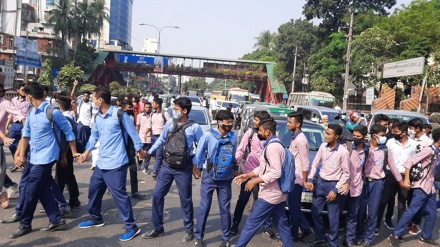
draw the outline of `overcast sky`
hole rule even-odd
[[[226,0],[220,1],[192,0],[188,1],[170,0],[153,1],[149,0],[134,0],[132,26],[132,46],[135,51],[141,51],[144,38],[158,38],[158,32],[154,27],[140,26],[140,22],[157,26],[159,28],[166,26],[179,26],[181,29],[163,29],[161,33],[161,53],[237,59],[247,53],[252,52],[256,37],[264,30],[270,30],[275,33],[278,27],[292,19],[305,18],[302,14],[302,7],[306,1],[302,0],[252,0],[242,1]],[[397,0],[397,6],[410,4],[411,0]]]

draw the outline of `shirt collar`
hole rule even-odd
[[[112,116],[112,114],[114,110],[115,106],[111,105],[107,112],[108,115],[111,116]],[[100,109],[98,112],[98,114],[102,116],[103,115]]]
[[[263,141],[263,145],[262,143],[263,147],[267,146],[267,143],[268,145],[271,140],[276,138],[276,135],[274,135],[272,136],[264,142]]]
[[[47,101],[43,101],[37,109],[37,110],[41,111],[45,111],[44,110],[49,103]]]
[[[292,136],[292,139],[296,139],[298,136],[298,135],[302,133],[302,130],[300,130],[300,131]]]
[[[337,143],[333,150],[338,151],[338,149],[340,145],[340,143]],[[326,147],[329,148],[329,143],[328,144],[327,142]]]

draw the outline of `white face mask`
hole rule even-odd
[[[179,111],[173,110],[173,118],[178,120],[179,119],[183,116],[182,115],[181,111]]]
[[[411,138],[415,138],[415,134],[416,134],[415,130],[409,129],[408,130],[408,134],[410,137]]]
[[[383,145],[386,144],[387,138],[386,136],[377,136],[380,138],[375,140],[377,141],[379,145]]]

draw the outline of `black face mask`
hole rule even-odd
[[[394,139],[398,141],[402,138],[401,134],[394,134],[392,135]]]
[[[234,126],[232,124],[230,125],[223,124],[221,127],[224,131],[229,132],[232,130],[232,126]]]
[[[134,111],[132,110],[126,110],[126,113],[129,115],[134,116]]]
[[[354,143],[356,146],[361,144],[364,143],[364,139],[362,138],[353,138]]]
[[[267,140],[260,134],[257,134],[258,139],[261,141]]]

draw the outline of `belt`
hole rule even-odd
[[[320,178],[322,181],[327,182],[338,182],[338,180],[326,180],[322,178]]]
[[[368,178],[370,177],[366,178],[368,182],[376,181],[381,180],[383,180],[383,178],[378,179]]]
[[[154,133],[153,136],[160,136],[160,134],[155,135]]]
[[[14,121],[14,123],[21,124],[22,126],[22,122],[20,121]]]

